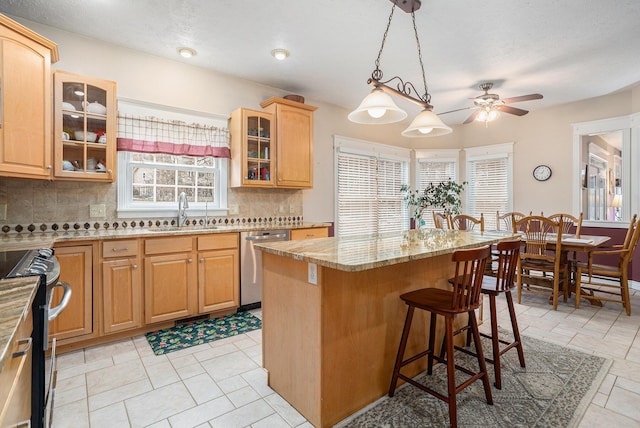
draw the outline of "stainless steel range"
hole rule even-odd
[[[0,252],[0,278],[12,278],[28,276],[40,276],[40,285],[37,290],[33,305],[32,358],[32,396],[31,427],[37,427],[50,426],[52,419],[53,399],[55,384],[55,339],[53,340],[50,352],[50,367],[46,371],[45,353],[49,348],[48,336],[49,328],[49,321],[58,316],[67,305],[71,296],[71,285],[59,281],[60,267],[52,249],[43,249]],[[63,296],[59,304],[53,308],[49,307],[55,287],[63,287]]]

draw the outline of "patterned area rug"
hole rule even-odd
[[[609,369],[611,361],[606,359],[525,336],[523,340],[526,368],[520,367],[515,348],[502,356],[502,391],[493,386],[494,379],[493,366],[488,364],[494,405],[487,404],[481,382],[477,381],[459,393],[457,399],[458,427],[573,427],[577,425]],[[385,396],[370,407],[339,423],[336,427],[360,428],[385,427],[449,427],[448,407],[446,403],[415,387],[407,384],[398,389],[392,398]],[[446,395],[446,368],[444,364],[437,364],[431,376],[422,374],[417,377],[418,381]],[[473,370],[478,369],[477,358],[456,351],[456,361]],[[464,373],[456,370],[456,384],[467,378]],[[483,338],[483,350],[491,350],[490,340]],[[500,332],[508,337],[508,333]]]
[[[193,346],[249,332],[261,328],[262,326],[261,320],[248,312],[239,312],[225,317],[192,322],[161,330],[150,332],[146,334],[147,340],[156,356]]]

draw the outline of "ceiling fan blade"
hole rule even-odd
[[[529,111],[509,106],[503,105],[502,105],[494,107],[499,111],[515,115],[520,116],[526,115]]]
[[[531,100],[542,99],[544,95],[538,94],[528,94],[530,95],[526,95],[508,98],[502,99],[502,101],[506,104]]]
[[[463,124],[467,124],[473,122],[476,118],[480,111],[481,110],[478,110],[474,112],[463,122]]]
[[[472,109],[477,108],[476,106],[470,106],[468,107],[462,108],[449,111],[441,113],[438,113],[438,115],[446,114],[460,111]]]

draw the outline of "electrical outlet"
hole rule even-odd
[[[285,205],[281,204],[279,207],[279,213],[282,214],[286,214],[286,209]]]
[[[311,284],[317,285],[318,283],[318,275],[317,264],[315,263],[308,263],[308,282]]]
[[[232,215],[238,215],[239,213],[239,206],[236,204],[233,204],[229,205],[229,214]]]
[[[91,204],[90,207],[90,218],[102,218],[106,217],[106,211],[105,204]]]
[[[6,220],[7,216],[7,204],[0,204],[0,220]]]

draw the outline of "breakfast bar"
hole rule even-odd
[[[514,238],[512,233],[421,229],[402,233],[280,242],[256,245],[263,253],[263,364],[268,373],[269,385],[290,403],[316,427],[331,426],[383,396],[387,393],[406,312],[406,307],[399,297],[403,293],[425,287],[446,287],[454,267],[450,255],[456,250],[483,246]],[[427,346],[428,318],[416,313],[406,355]],[[426,368],[426,361],[417,361],[406,368],[408,374],[415,375]],[[467,321],[461,318],[458,322],[461,326]]]

